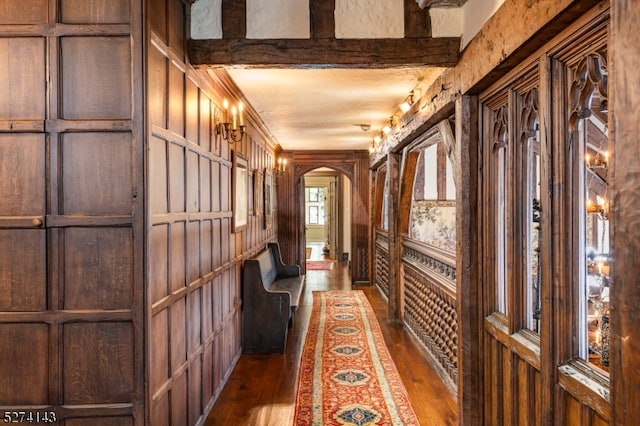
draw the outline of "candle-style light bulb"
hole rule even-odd
[[[224,109],[223,117],[223,121],[226,123],[230,122],[229,121],[228,113],[229,103],[227,99],[225,98],[223,101],[223,111]]]
[[[231,110],[232,116],[232,129],[234,129],[234,131],[237,127],[237,110],[236,106],[233,106]]]
[[[239,122],[240,126],[244,126],[244,119],[243,114],[244,106],[242,102],[239,102],[238,106],[239,114]]]

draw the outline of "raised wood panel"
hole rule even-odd
[[[194,358],[190,365],[188,373],[188,425],[195,425],[203,412],[203,406],[202,402],[203,388],[202,365],[202,361],[200,356]]]
[[[184,115],[185,109],[185,102],[184,98],[185,86],[185,78],[184,71],[176,66],[175,64],[171,63],[169,67],[168,82],[168,92],[170,99],[179,100],[181,101],[176,101],[168,102],[169,109],[168,114],[168,127],[167,129],[178,135],[183,136],[185,131],[185,119]]]
[[[48,18],[48,0],[26,0],[18,2],[14,0],[0,0],[0,24],[20,24],[18,25],[45,23]]]
[[[186,286],[186,267],[185,263],[186,253],[186,247],[185,238],[186,226],[185,222],[181,221],[170,224],[170,240],[169,244],[170,250],[169,266],[170,270],[170,292],[174,292],[179,290]]]
[[[187,34],[186,25],[187,25],[185,5],[183,1],[174,1],[176,0],[168,2],[168,32],[167,43],[172,53],[177,56],[180,61],[185,61],[186,36]]]
[[[213,220],[203,220],[201,223],[200,245],[199,249],[200,255],[200,269],[204,275],[213,270]]]
[[[106,24],[129,23],[130,19],[130,0],[61,0],[60,7],[61,22],[72,24]]]
[[[169,226],[165,224],[161,225],[154,225],[151,229],[148,236],[149,246],[149,282],[148,286],[150,303],[153,305],[168,295],[168,269],[169,262],[167,261],[168,255],[168,238]]]
[[[578,425],[585,424],[585,419],[583,419],[583,407],[581,403],[577,400],[569,395],[565,394],[564,397],[564,416],[563,423],[567,425]]]
[[[167,145],[165,140],[151,135],[149,142],[149,174],[155,177],[149,183],[149,207],[152,214],[168,212],[168,188],[167,165]]]
[[[169,168],[167,173],[169,178],[168,187],[169,185],[169,212],[185,212],[185,199],[186,195],[185,186],[185,148],[181,145],[175,143],[171,143],[168,150],[169,158]]]
[[[43,120],[45,116],[45,103],[41,101],[45,94],[45,38],[25,37],[23,38],[0,38],[0,83],[0,87],[4,88],[0,92],[0,121],[7,120]],[[6,3],[12,0],[0,1],[0,24],[6,15],[1,11],[2,3]],[[30,67],[24,67],[27,62]]]
[[[2,170],[2,179],[0,179],[0,216],[42,216],[45,211],[45,141],[43,135],[35,134],[0,134],[0,170]]]
[[[61,50],[62,118],[69,119],[130,119],[132,115],[132,75],[131,40],[127,37],[64,37],[61,41]]]
[[[215,365],[213,355],[214,351],[213,339],[204,345],[203,354],[202,390],[202,401],[204,406],[208,405],[213,400],[215,393],[214,383],[218,383],[215,380]],[[208,336],[211,333],[207,333]]]
[[[199,89],[196,84],[192,79],[188,78],[185,81],[186,88],[185,89],[185,119],[186,127],[185,138],[190,142],[197,144],[199,143],[199,134],[201,129],[198,123],[198,120],[200,116]]]
[[[213,119],[212,115],[214,112],[215,105],[213,105],[211,100],[204,92],[200,91],[199,104],[199,126],[200,126],[198,138],[198,144],[206,151],[212,151],[212,136],[215,137],[215,130],[212,124]]]
[[[147,12],[149,13],[149,17],[150,27],[153,32],[158,35],[161,39],[166,40],[167,34],[167,1],[171,2],[174,0],[153,0],[152,7],[147,7]]]
[[[199,177],[199,199],[200,211],[213,211],[212,200],[212,165],[209,159],[204,156],[200,157],[199,172],[200,176]],[[208,149],[206,146],[204,149]]]
[[[44,230],[13,229],[0,229],[0,311],[24,312],[28,311],[35,312],[45,310],[47,303],[46,270],[46,238]]]
[[[200,229],[202,221],[190,221],[187,225],[187,233],[186,237],[187,241],[187,266],[186,264],[187,276],[186,281],[187,285],[195,281],[201,277],[203,272],[209,272],[200,270],[201,258],[203,255],[200,250],[200,239],[202,234]]]
[[[181,298],[171,305],[169,315],[170,313],[170,340],[171,344],[170,351],[170,367],[172,376],[178,374],[186,360],[186,353],[187,349],[186,342],[186,333],[187,329],[186,316],[186,308],[185,299]]]
[[[100,309],[104,310],[123,309],[132,309],[133,305],[134,268],[133,243],[133,235],[130,228],[68,228],[64,233],[65,262],[64,267],[64,308],[69,310],[78,309]]]
[[[132,142],[130,133],[67,133],[62,136],[61,164],[62,186],[62,212],[66,214],[108,215],[110,214],[131,215],[132,185]]]
[[[168,59],[155,46],[151,46],[148,56],[148,65],[147,110],[150,123],[162,127],[166,126],[167,118],[167,99],[166,94],[168,78],[167,72],[168,68]]]
[[[0,352],[0,399],[3,405],[48,405],[49,376],[48,371],[49,366],[48,325],[35,323],[24,324],[0,323],[0,339],[3,348]]]
[[[66,384],[64,388],[64,403],[70,405],[127,403],[133,399],[135,362],[134,355],[135,350],[132,325],[127,323],[72,324],[63,326],[64,343],[63,347],[64,357],[63,377]]]
[[[200,288],[194,291],[187,296],[187,314],[188,318],[187,339],[187,353],[189,359],[195,354],[201,350],[202,324],[202,312],[201,308],[203,300],[202,299],[202,289]]]
[[[187,379],[186,369],[180,376],[174,378],[170,394],[171,404],[171,425],[188,425],[188,407],[187,400],[188,396]]]
[[[150,372],[149,383],[150,393],[155,403],[157,403],[156,393],[163,387],[169,376],[169,314],[167,310],[163,310],[152,317],[149,323],[149,340],[153,348],[149,353],[149,360]]]
[[[225,164],[220,164],[219,177],[220,186],[219,191],[219,210],[225,212],[231,210],[231,165],[227,163]],[[214,203],[215,206],[215,200]]]
[[[170,411],[169,394],[165,393],[159,397],[157,401],[154,401],[151,410],[151,419],[150,423],[154,426],[169,426],[171,418],[170,415]]]
[[[186,160],[187,160],[186,169],[186,203],[187,211],[192,212],[196,212],[200,211],[200,190],[199,167],[199,157],[198,153],[188,150]]]

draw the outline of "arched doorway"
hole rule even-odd
[[[322,167],[308,172],[303,176],[305,189],[304,209],[305,221],[305,242],[306,258],[314,260],[322,259],[343,262],[348,262],[351,249],[351,190],[351,178],[328,167]]]
[[[277,157],[286,159],[289,166],[284,174],[277,177],[278,211],[278,238],[284,260],[293,263],[298,263],[304,270],[306,257],[305,234],[305,188],[304,177],[307,173],[320,168],[330,169],[334,174],[344,176],[344,182],[350,182],[350,186],[343,190],[351,193],[351,211],[346,213],[350,220],[350,245],[337,252],[348,252],[351,278],[353,284],[369,284],[371,265],[370,253],[369,200],[369,162],[368,151],[299,151],[293,152],[281,151]],[[345,214],[344,209],[341,214]]]

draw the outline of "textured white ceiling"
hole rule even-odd
[[[370,70],[354,69],[237,69],[229,68],[229,74],[280,144],[286,150],[333,149],[368,149],[374,136],[386,123],[391,115],[398,112],[398,107],[415,87],[426,85],[438,76],[444,69],[435,68],[377,69]],[[372,127],[366,132],[361,129],[360,124],[368,124]]]

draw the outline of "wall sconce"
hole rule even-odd
[[[243,112],[244,108],[242,102],[239,102],[237,106],[231,106],[231,119],[229,116],[229,104],[226,98],[223,102],[222,119],[217,113],[215,117],[216,133],[221,134],[228,143],[232,144],[236,142],[240,142],[243,140],[246,133],[246,127],[244,123],[244,114]]]
[[[601,156],[598,151],[594,157],[587,153],[585,156],[585,160],[586,166],[590,169],[594,169],[601,168],[606,169],[608,166],[608,153],[606,150]]]
[[[608,220],[609,208],[609,204],[606,199],[598,197],[596,202],[590,199],[587,200],[586,205],[586,212],[589,214],[596,214],[603,220]]]
[[[277,175],[285,173],[286,166],[286,162],[287,160],[282,158],[278,158],[276,162],[276,166],[274,167],[273,172]]]

